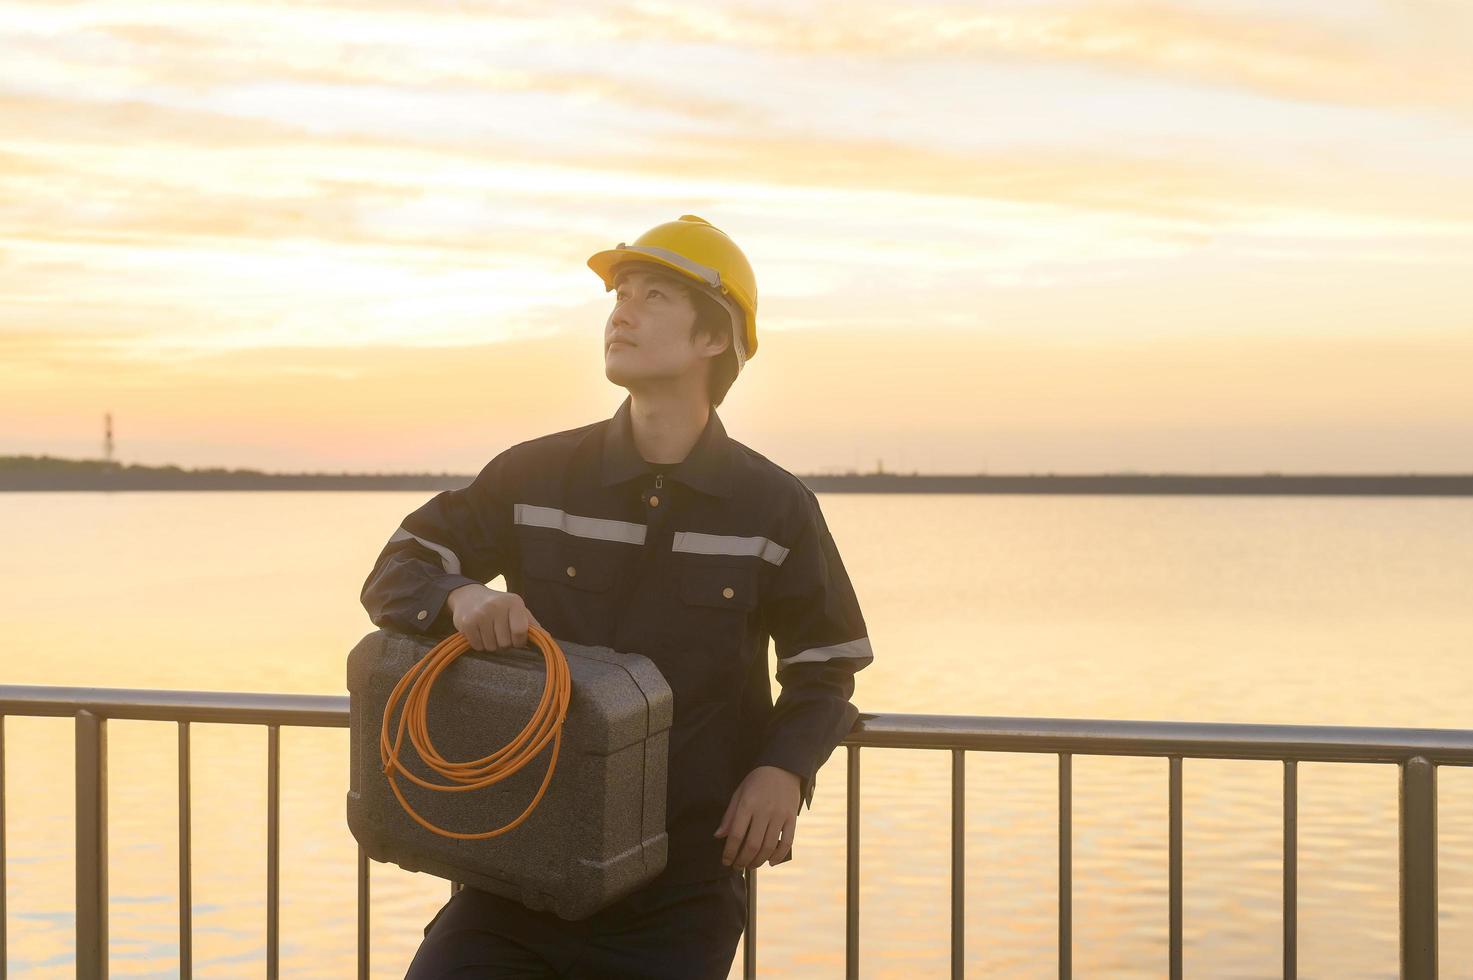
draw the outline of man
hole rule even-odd
[[[698,216],[686,215],[587,260],[615,296],[603,335],[606,377],[629,392],[613,418],[519,443],[493,458],[467,488],[440,493],[406,517],[382,551],[360,594],[372,621],[380,627],[441,637],[458,629],[476,650],[526,645],[529,623],[562,640],[642,654],[658,665],[673,693],[667,786],[668,865],[653,881],[584,920],[572,923],[470,887],[459,890],[429,923],[408,977],[469,976],[456,969],[478,964],[477,977],[726,978],[746,919],[745,869],[790,860],[800,805],[812,802],[815,773],[854,724],[853,674],[873,660],[862,612],[814,494],[792,474],[727,435],[714,410],[757,347],[755,278],[746,257],[730,238]],[[766,666],[769,636],[775,644],[780,695],[774,705]],[[483,583],[504,573],[509,591],[497,592]]]

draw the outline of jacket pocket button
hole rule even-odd
[[[734,597],[734,590],[730,587],[724,588],[722,593],[725,598],[729,599]]]
[[[427,616],[427,610],[420,610],[417,614],[416,619],[420,620],[424,620]]]
[[[576,568],[571,565],[567,567],[566,572],[567,576],[572,577],[576,576]]]

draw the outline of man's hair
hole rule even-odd
[[[701,288],[651,263],[636,262],[627,267],[629,271],[644,271],[656,276],[682,290],[689,296],[697,314],[690,334],[692,342],[698,339],[713,341],[728,340],[727,349],[715,357],[708,371],[708,396],[712,406],[719,406],[738,374],[738,369],[732,334],[732,319],[725,307]],[[624,274],[625,267],[621,267],[614,280],[617,286]]]

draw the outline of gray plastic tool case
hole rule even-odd
[[[554,774],[540,803],[517,828],[478,841],[449,838],[423,827],[404,810],[381,768],[379,741],[385,705],[396,683],[440,641],[381,629],[364,637],[348,655],[347,684],[350,696],[350,787],[347,797],[347,824],[369,858],[460,882],[572,920],[582,919],[639,887],[664,869],[667,857],[665,812],[669,730],[673,712],[672,693],[656,665],[645,656],[557,641],[568,661],[572,687]],[[514,647],[491,652],[468,650],[443,670],[430,691],[427,726],[434,748],[449,762],[482,759],[511,742],[530,720],[546,683],[546,667],[540,650]],[[466,833],[485,832],[513,821],[532,800],[546,773],[552,740],[513,776],[483,788],[450,792],[427,789],[396,773],[395,783],[417,813],[440,828]],[[454,780],[429,770],[411,743],[406,729],[399,754],[400,763],[428,782],[444,784]],[[406,699],[402,692],[391,720],[391,746]]]

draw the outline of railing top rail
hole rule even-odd
[[[82,709],[109,719],[272,724],[317,727],[349,727],[349,696],[277,693],[191,691],[17,685],[0,685],[0,715],[70,716]]]
[[[1267,760],[1394,763],[1419,755],[1438,765],[1473,765],[1473,730],[1412,728],[916,714],[863,712],[843,743],[861,746],[1027,752]],[[348,696],[241,692],[214,692],[17,685],[0,685],[0,715],[71,716],[82,709],[102,717],[120,719],[348,727]]]
[[[984,716],[861,712],[845,743],[865,746],[913,748],[958,748],[990,751],[1162,756],[1204,758],[1393,763],[1418,755],[1436,764],[1473,765],[1473,730],[1416,728]]]

